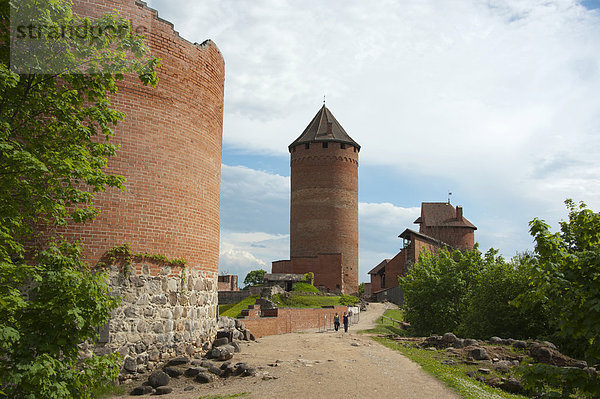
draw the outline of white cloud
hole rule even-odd
[[[359,218],[361,224],[373,225],[374,227],[390,226],[396,229],[401,228],[398,226],[410,226],[416,218],[418,218],[420,214],[420,207],[405,208],[396,206],[390,203],[367,203],[361,202],[359,205]]]
[[[587,10],[575,0],[469,0],[446,2],[423,0],[365,2],[361,0],[332,1],[258,0],[247,2],[228,0],[179,1],[154,0],[150,3],[190,41],[214,40],[224,54],[226,65],[224,140],[227,145],[255,154],[287,155],[287,147],[302,131],[319,108],[322,95],[327,93],[327,105],[351,136],[361,144],[360,164],[384,167],[390,175],[412,177],[411,195],[426,200],[427,189],[443,180],[473,205],[464,210],[479,227],[476,238],[509,254],[532,246],[526,223],[537,215],[553,223],[566,216],[562,202],[567,197],[585,201],[594,209],[600,208],[600,77],[600,12]],[[289,201],[289,178],[236,166],[223,166],[222,223],[235,231],[263,231],[271,234],[287,232]],[[380,204],[361,205],[361,241],[379,233],[396,235],[413,224],[400,210]],[[385,253],[375,241],[361,252]],[[376,204],[378,192],[370,192],[368,198]],[[409,206],[400,197],[392,202]],[[386,192],[386,185],[372,189]],[[403,227],[397,232],[393,220]]]
[[[219,269],[220,273],[233,274],[237,274],[242,280],[249,271],[257,269],[263,269],[271,272],[271,261],[287,258],[289,249],[289,235],[285,234],[270,234],[263,232],[236,232],[221,230],[220,246]]]
[[[413,224],[414,220],[420,215],[420,207],[403,208],[390,203],[361,203],[359,205],[359,279],[362,281],[368,281],[368,271],[374,267],[384,259],[394,257],[400,249],[402,242],[397,236],[407,228],[418,229],[418,226]]]
[[[287,145],[298,136],[319,107],[321,95],[326,92],[329,106],[350,134],[362,145],[361,164],[385,164],[397,170],[459,180],[469,179],[464,188],[471,195],[494,182],[487,194],[496,198],[507,195],[516,201],[534,201],[542,208],[561,202],[566,196],[577,196],[593,205],[600,206],[600,183],[595,179],[600,151],[600,47],[600,13],[586,9],[573,0],[517,0],[439,2],[435,0],[367,3],[363,1],[286,1],[260,0],[242,3],[232,0],[177,1],[152,0],[149,4],[158,8],[162,16],[172,21],[185,38],[199,42],[210,36],[223,51],[227,67],[224,141],[230,145],[263,154],[285,154]],[[573,160],[572,167],[554,169],[552,174],[540,174],[539,164],[562,165]]]
[[[273,199],[288,199],[290,190],[290,179],[291,178],[253,169],[243,166],[231,166],[222,164],[222,172],[221,194],[224,196],[242,196],[246,199],[251,200],[261,201]]]

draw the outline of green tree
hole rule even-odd
[[[485,263],[496,261],[495,251],[491,250],[484,256],[476,249],[464,252],[442,250],[435,254],[426,251],[421,253],[418,261],[412,268],[409,274],[403,277],[399,277],[399,284],[403,291],[406,310],[405,319],[410,322],[414,332],[420,335],[427,335],[433,333],[441,334],[446,332],[455,331],[460,324],[468,307],[468,298],[477,281]]]
[[[97,327],[105,324],[118,301],[111,297],[101,274],[95,273],[80,260],[81,247],[55,239],[27,254],[26,246],[34,241],[36,228],[42,225],[64,225],[68,222],[83,222],[94,217],[97,212],[91,205],[94,193],[109,187],[123,188],[124,178],[104,173],[107,158],[116,154],[116,148],[110,141],[114,127],[125,115],[111,108],[110,96],[118,90],[116,84],[125,74],[136,73],[144,84],[155,85],[158,60],[149,56],[142,37],[131,34],[122,35],[116,30],[106,30],[104,35],[79,41],[48,35],[38,36],[26,53],[19,53],[7,22],[12,14],[12,30],[22,23],[38,27],[74,26],[93,22],[74,16],[68,0],[24,0],[16,1],[0,0],[0,12],[3,23],[0,28],[0,390],[4,396],[15,398],[87,398],[94,387],[114,379],[119,369],[116,355],[96,356],[82,360],[78,358],[78,344],[96,337]],[[95,23],[105,26],[128,27],[128,21],[108,14]],[[13,59],[10,65],[11,43]]]
[[[266,271],[262,269],[257,269],[259,270],[254,270],[249,272],[246,276],[244,280],[245,287],[254,286],[263,284],[264,280],[264,276],[267,272]]]
[[[528,279],[536,262],[531,255],[525,254],[515,257],[509,263],[500,257],[490,262],[484,262],[483,268],[473,289],[468,296],[468,306],[460,327],[458,331],[461,335],[473,338],[487,339],[493,336],[507,337],[518,339],[537,338],[548,334],[550,313],[546,304],[538,300],[529,304],[528,310],[516,306],[515,299],[524,292],[528,291]]]
[[[600,214],[592,211],[582,202],[578,205],[568,198],[565,203],[569,211],[569,220],[560,222],[560,232],[552,233],[549,226],[544,221],[537,218],[530,222],[530,231],[535,240],[535,252],[538,264],[532,271],[530,288],[532,293],[523,296],[522,300],[528,304],[532,295],[548,303],[556,316],[555,320],[558,328],[563,336],[569,339],[584,339],[583,353],[588,360],[597,361],[600,356]]]
[[[358,291],[358,295],[360,298],[363,294],[365,290],[365,283],[363,282],[359,284]]]

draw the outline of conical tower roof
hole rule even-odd
[[[353,140],[335,118],[329,109],[324,104],[300,136],[288,147],[290,151],[296,146],[300,144],[304,144],[314,142],[337,142],[351,145],[360,150],[360,145]]]

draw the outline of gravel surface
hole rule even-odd
[[[370,328],[389,305],[369,304],[368,311],[360,314],[360,322],[350,327],[349,333],[331,331],[327,332],[312,331],[264,337],[255,342],[241,344],[242,351],[233,358],[234,362],[245,362],[258,370],[255,377],[233,377],[202,385],[183,377],[172,379],[169,386],[173,388],[173,393],[162,396],[166,398],[197,399],[206,395],[227,395],[247,393],[243,398],[419,398],[426,399],[459,398],[459,396],[398,352],[385,347],[372,340],[368,336],[356,334],[359,330]],[[184,391],[184,387],[194,387],[189,391]],[[127,392],[134,388],[129,386]]]

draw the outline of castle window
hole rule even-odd
[[[305,149],[309,149],[310,148],[310,144],[308,143],[305,144]]]
[[[328,148],[328,142],[323,142],[322,145],[323,148]]]
[[[354,152],[357,152],[357,148],[356,147],[352,147],[354,148]]]
[[[346,147],[347,146],[343,143],[341,143],[340,146],[341,149],[345,149]]]

